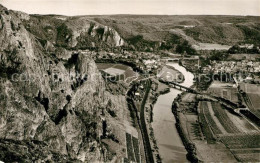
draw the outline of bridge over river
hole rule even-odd
[[[170,81],[166,81],[162,79],[159,79],[160,82],[167,84],[172,87],[176,89],[182,90],[188,92],[198,94],[199,94],[201,93],[193,89],[182,85],[177,83],[177,82]]]
[[[174,62],[178,62],[180,60],[199,60],[199,58],[189,57],[191,58],[185,57],[173,58],[169,57],[166,57],[161,59],[163,61],[169,62],[167,63]]]

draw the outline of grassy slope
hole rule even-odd
[[[160,41],[164,40],[167,35],[169,30],[179,28],[184,30],[187,35],[191,37],[200,42],[216,43],[223,44],[227,44],[232,45],[236,43],[260,43],[260,18],[258,17],[227,16],[146,16],[117,15],[113,16],[103,16],[92,18],[96,21],[105,24],[114,28],[120,33],[122,37],[127,38],[131,37],[131,35],[135,35],[139,34],[143,35],[145,39],[150,40],[156,41]],[[183,25],[194,25],[197,27],[191,28],[184,28]]]
[[[38,37],[44,40],[48,40],[53,43],[57,41],[58,45],[66,45],[72,32],[63,27],[69,26],[76,29],[80,26],[88,27],[91,22],[96,22],[114,28],[119,33],[121,37],[128,41],[128,43],[133,44],[138,49],[146,49],[150,47],[159,47],[158,42],[165,41],[166,46],[162,46],[167,49],[172,48],[176,48],[176,45],[184,41],[184,39],[193,40],[192,43],[194,43],[194,40],[198,42],[213,43],[232,45],[239,43],[256,43],[260,44],[260,17],[226,16],[153,16],[123,15],[101,16],[89,16],[67,17],[67,20],[56,19],[55,16],[31,16],[31,20],[24,23],[28,30]],[[92,41],[99,45],[99,41],[85,34],[85,36],[81,37],[79,41],[84,45],[90,46]],[[185,25],[194,25],[194,28],[184,28]],[[169,32],[173,29],[178,29],[176,33]],[[143,37],[134,37],[139,35]]]

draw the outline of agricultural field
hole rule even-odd
[[[207,121],[211,128],[215,135],[216,134],[220,134],[222,133],[220,129],[219,128],[216,123],[217,123],[216,120],[214,120],[211,114],[209,109],[210,109],[208,105],[208,102],[204,101],[202,101],[201,104],[202,110],[206,119],[207,119]]]
[[[260,127],[260,116],[259,99],[259,95],[254,93],[248,93],[244,95],[243,96],[244,100],[246,104],[249,109],[250,110],[242,110],[239,112],[249,119],[252,122],[259,127]]]
[[[137,138],[133,137],[132,138],[133,146],[136,160],[136,162],[140,162],[140,157],[139,146],[139,142]]]
[[[233,163],[238,161],[234,158],[234,156],[230,151],[230,150],[226,148],[226,147],[223,143],[209,144],[208,144],[203,141],[194,141],[197,149],[197,154],[198,152],[200,156],[203,161],[203,162],[208,163],[222,162],[225,163]]]
[[[230,151],[226,147],[224,144],[215,139],[218,136],[214,136],[215,133],[217,129],[219,134],[221,132],[212,116],[212,114],[209,108],[210,108],[207,101],[200,101],[198,110],[199,112],[199,124],[198,124],[194,114],[192,117],[189,117],[190,115],[191,114],[185,115],[190,122],[187,127],[188,129],[189,134],[188,134],[191,141],[195,144],[197,152],[199,159],[203,160],[205,162],[215,162],[216,160],[228,162],[235,162],[236,160]],[[212,131],[213,125],[214,126],[213,133]]]
[[[218,119],[221,124],[225,129],[228,133],[238,133],[240,132],[233,122],[230,119],[227,114],[225,109],[217,102],[213,102],[211,103],[214,111],[215,115]]]
[[[257,127],[250,124],[246,119],[241,116],[235,115],[227,110],[224,106],[217,102],[200,101],[199,106],[199,117],[203,133],[208,143],[209,144],[213,145],[216,138],[222,142],[228,148],[238,161],[249,162],[255,162],[260,161],[260,133]],[[197,142],[199,144],[198,148],[200,149],[202,145]]]
[[[250,122],[245,118],[241,116],[235,115],[232,113],[226,110],[226,112],[227,114],[230,119],[238,129],[240,132],[247,133],[255,132],[257,129],[257,127]]]
[[[258,129],[252,125],[244,118],[238,115],[234,115],[234,114],[230,112],[218,103],[216,102],[211,102],[201,101],[200,104],[201,109],[211,129],[215,135],[222,134],[235,133],[239,133],[254,132]]]
[[[140,156],[139,143],[138,139],[132,136],[131,134],[127,133],[126,132],[126,137],[127,153],[127,160],[130,162],[135,162],[139,163],[140,161]]]
[[[202,136],[199,124],[196,120],[194,121],[188,118],[190,117],[187,117],[191,115],[185,115],[186,118],[181,121],[182,127],[184,131],[185,132],[185,131],[189,133],[185,133],[186,134],[189,136],[189,140],[193,141],[194,140],[202,140]],[[182,121],[186,121],[186,125],[185,122]],[[197,120],[197,115],[196,118]],[[191,116],[193,116],[192,114]],[[187,126],[184,126],[185,125]]]
[[[253,134],[253,133],[251,134],[240,134],[228,136],[222,136],[221,138],[225,144],[227,144],[228,147],[232,149],[241,148],[241,149],[246,148],[259,148],[260,144],[260,134],[258,133]]]
[[[259,162],[260,160],[260,148],[259,150],[260,142],[260,133],[253,133],[251,134],[243,134],[226,136],[222,136],[221,139],[228,148],[229,148],[239,161],[248,162]]]
[[[206,118],[205,119],[204,108],[202,105],[203,104],[200,104],[199,111],[199,120],[204,137],[205,135],[205,139],[206,139],[208,144],[214,144],[215,142],[214,134],[213,134],[208,122]]]
[[[252,108],[249,108],[253,114],[255,114],[259,119],[260,117],[260,94],[250,94],[252,93],[246,95],[250,98],[249,99],[250,104],[251,102]]]

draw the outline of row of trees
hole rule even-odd
[[[233,54],[239,54],[243,53],[250,54],[260,54],[260,51],[259,47],[258,47],[255,45],[254,44],[252,48],[242,47],[238,46],[240,45],[235,45],[231,47],[228,51],[228,53]]]
[[[137,50],[151,51],[158,50],[171,50],[181,54],[186,54],[193,55],[197,54],[195,49],[190,45],[188,41],[184,40],[181,40],[181,38],[175,35],[168,36],[171,38],[167,38],[167,41],[165,41],[160,44],[154,41],[145,40],[143,36],[141,35],[135,35],[137,36],[133,36],[128,39],[127,40],[129,44],[134,46]]]

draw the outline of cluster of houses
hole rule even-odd
[[[157,69],[157,68],[161,65],[160,56],[153,53],[145,52],[131,52],[125,51],[122,53],[115,53],[103,51],[102,51],[95,54],[97,60],[98,59],[108,59],[115,60],[130,61],[134,63],[136,63],[141,70],[150,71]]]
[[[209,65],[203,68],[203,72],[206,73],[210,72],[217,73],[221,72],[230,73],[243,72],[256,73],[260,72],[260,62],[248,61],[244,60],[242,61],[219,61],[221,62],[214,61]]]

